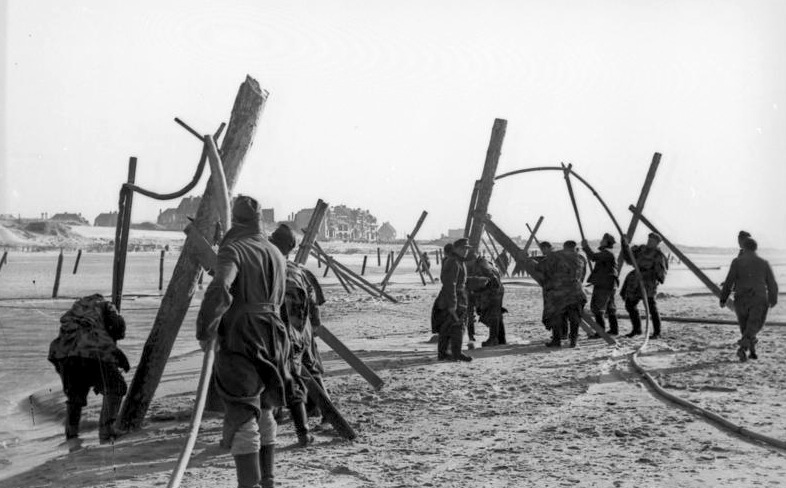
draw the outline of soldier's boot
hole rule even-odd
[[[298,446],[305,447],[314,442],[314,437],[309,432],[306,413],[305,406],[301,401],[290,406],[289,407],[289,411],[294,425],[298,440]]]
[[[497,335],[499,344],[502,345],[506,344],[506,333],[505,331],[504,320],[500,317],[498,331]]]
[[[234,458],[236,469],[238,485],[238,488],[259,488],[261,475],[260,468],[260,458],[257,453],[249,453],[247,454],[235,455]]]
[[[617,319],[616,314],[612,314],[608,316],[609,324],[609,329],[608,333],[611,335],[617,335],[619,334],[618,327],[618,323]]]
[[[499,328],[497,323],[492,323],[489,327],[489,336],[487,340],[482,342],[482,347],[486,347],[495,346],[499,344],[498,337],[498,332]]]
[[[739,347],[737,351],[737,355],[740,361],[743,362],[747,361],[748,358],[746,352],[745,348],[741,347]]]
[[[757,353],[756,352],[755,345],[751,345],[749,352],[749,359],[756,360],[758,359]]]
[[[452,361],[457,361],[470,362],[473,358],[469,356],[462,353],[461,350],[463,334],[460,330],[458,332],[451,335],[450,340],[450,345],[452,357]]]
[[[552,333],[552,337],[550,341],[546,343],[546,347],[550,347],[561,348],[561,333],[560,326],[556,327],[552,327],[551,331]]]
[[[81,439],[79,437],[79,426],[81,418],[82,406],[70,402],[66,402],[67,412],[66,411],[65,428],[66,444],[68,447],[70,453],[81,449],[82,443]]]
[[[115,428],[115,424],[122,401],[122,396],[109,394],[104,396],[99,421],[99,440],[100,444],[104,444],[112,442],[125,433]]]
[[[630,338],[642,334],[641,327],[641,320],[638,311],[633,311],[629,310],[629,314],[632,327],[632,331],[624,336]]]
[[[438,361],[443,361],[451,359],[447,352],[449,341],[449,337],[444,334],[440,334],[438,338],[438,347],[437,351],[439,356],[437,357]]]
[[[260,479],[260,488],[271,488],[275,486],[274,475],[275,444],[261,446],[259,453]]]
[[[573,348],[577,347],[577,335],[575,335],[571,334],[570,339],[570,347]]]

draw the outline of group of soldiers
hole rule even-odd
[[[541,257],[522,256],[517,261],[517,267],[525,270],[541,286],[543,294],[542,322],[551,335],[546,347],[561,347],[563,339],[568,339],[570,348],[577,346],[579,328],[587,301],[584,285],[588,263],[592,270],[586,282],[592,285],[590,311],[597,327],[611,335],[619,335],[615,298],[619,284],[619,261],[611,251],[616,243],[614,236],[607,233],[602,236],[598,250],[594,252],[585,239],[580,243],[586,258],[579,253],[575,241],[565,241],[561,250],[554,250],[550,242],[540,242]],[[432,309],[432,333],[438,334],[437,358],[441,361],[472,361],[471,357],[460,352],[465,327],[470,341],[475,341],[475,312],[489,328],[489,338],[481,344],[485,347],[506,344],[503,314],[508,311],[503,306],[504,291],[500,271],[470,248],[468,239],[463,238],[445,246],[445,257],[440,275],[442,287]],[[735,297],[735,308],[741,335],[737,355],[741,361],[758,358],[756,351],[757,335],[765,323],[768,309],[777,303],[778,287],[769,263],[756,254],[757,244],[748,232],[742,231],[738,234],[739,254],[732,262],[721,292],[720,306],[724,307],[733,290]],[[661,320],[656,299],[658,286],[665,281],[670,261],[660,248],[663,237],[652,231],[644,245],[629,246],[623,238],[622,260],[634,267],[624,278],[619,293],[630,319],[631,331],[625,336],[631,338],[643,333],[639,305],[644,300],[652,322],[651,340],[661,337]],[[598,332],[588,337],[595,339],[602,337]]]

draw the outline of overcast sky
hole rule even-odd
[[[520,168],[572,163],[577,172],[595,186],[625,229],[654,152],[664,156],[644,213],[670,239],[684,244],[734,246],[738,229],[750,230],[763,247],[786,247],[786,1],[768,1],[418,1],[168,1],[0,0],[3,9],[0,148],[0,212],[32,217],[44,212],[81,212],[92,221],[98,213],[116,209],[119,185],[126,179],[128,157],[138,156],[137,184],[156,191],[173,192],[191,179],[201,150],[199,143],[171,120],[178,115],[202,133],[212,132],[228,118],[239,85],[249,73],[271,94],[236,190],[256,197],[280,219],[323,198],[330,203],[366,208],[404,234],[410,231],[422,210],[430,212],[419,236],[427,239],[463,225],[474,181],[480,177],[494,118],[509,121],[497,174]],[[547,171],[500,180],[494,190],[489,213],[508,234],[519,235],[543,214],[541,237],[558,241],[579,236],[562,174]],[[575,187],[587,237],[596,238],[614,228],[590,193]],[[153,220],[167,203],[135,198],[134,221]]]

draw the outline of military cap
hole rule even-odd
[[[563,248],[566,249],[575,249],[576,247],[576,242],[572,240],[568,240],[563,243]]]
[[[259,203],[254,198],[243,195],[238,195],[236,198],[232,208],[232,222],[243,223],[256,222],[260,220],[261,216],[261,211]]]
[[[740,230],[742,231],[739,231],[738,236],[739,239],[746,238],[750,238],[751,236],[752,235],[748,232],[744,230]]]
[[[752,238],[748,237],[745,237],[742,241],[742,248],[747,251],[756,251],[758,246],[756,241]]]
[[[648,237],[657,241],[657,242],[661,242],[662,240],[662,238],[658,233],[652,232],[648,234]]]
[[[547,241],[542,241],[539,243],[539,247],[541,250],[545,248],[546,249],[550,249],[553,247],[551,243]]]
[[[460,238],[453,242],[453,247],[454,249],[462,247],[469,247],[469,242],[467,238]]]
[[[602,241],[604,241],[613,246],[616,242],[614,236],[608,233],[604,233],[602,237]]]
[[[295,247],[296,243],[296,239],[294,233],[290,227],[285,224],[281,224],[270,236],[269,241],[277,247],[284,253],[287,253]]]

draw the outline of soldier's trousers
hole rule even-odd
[[[442,358],[447,355],[448,347],[450,347],[450,352],[452,356],[457,357],[461,354],[461,348],[466,320],[466,314],[467,310],[464,308],[458,308],[456,312],[458,321],[447,310],[441,311],[440,315],[442,319],[438,339],[438,357]]]
[[[633,300],[625,300],[625,307],[629,315],[632,327],[632,332],[641,333],[641,318],[637,306],[641,299],[637,298]],[[661,322],[656,302],[655,297],[647,297],[647,302],[653,327],[653,334],[659,335],[661,331]]]
[[[590,304],[590,309],[599,327],[605,330],[604,311],[607,316],[609,321],[609,331],[616,333],[618,330],[618,326],[614,296],[616,291],[615,289],[596,288],[594,288]]]
[[[757,335],[764,325],[768,310],[768,303],[766,297],[750,296],[735,296],[735,309],[741,334],[741,338],[738,344],[742,348],[747,350],[754,349],[757,342]]]

